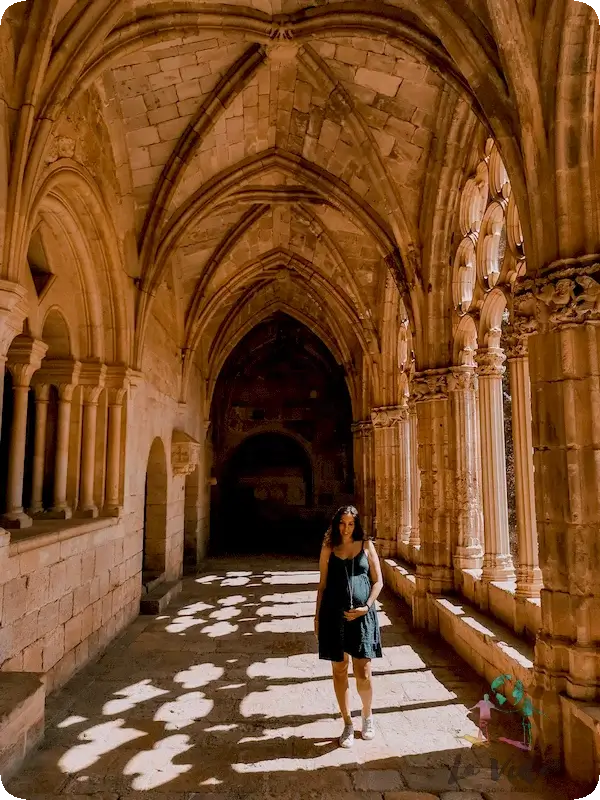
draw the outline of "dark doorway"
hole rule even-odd
[[[265,433],[248,438],[235,451],[225,465],[221,485],[221,493],[224,499],[221,520],[224,536],[218,538],[224,551],[244,553],[299,553],[311,543],[313,495],[313,480],[312,465],[304,449],[293,438],[277,433]]]
[[[336,507],[353,500],[352,423],[351,404],[343,370],[319,338],[299,322],[282,313],[277,313],[254,328],[234,349],[218,378],[211,410],[213,454],[213,474],[217,481],[211,492],[210,554],[294,554],[318,558],[322,536]]]

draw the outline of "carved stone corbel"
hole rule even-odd
[[[172,437],[171,456],[171,462],[174,475],[189,475],[194,471],[199,463],[201,444],[195,440],[185,432],[180,430],[175,430]]]

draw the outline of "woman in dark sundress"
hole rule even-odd
[[[375,602],[383,586],[380,562],[373,543],[365,538],[357,510],[352,505],[338,508],[323,544],[320,557],[320,577],[315,618],[315,631],[319,645],[319,658],[332,662],[335,694],[344,720],[344,728],[339,741],[342,747],[351,747],[354,741],[354,731],[349,708],[350,697],[348,675],[349,657],[352,657],[353,670],[362,704],[362,739],[371,739],[375,736],[372,712],[372,685],[371,658],[382,658],[380,630]]]

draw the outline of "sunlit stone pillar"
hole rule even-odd
[[[535,745],[550,758],[562,758],[563,741],[568,745],[563,755],[568,774],[597,783],[590,747],[591,732],[569,716],[567,698],[596,704],[600,693],[600,415],[600,259],[596,256],[556,264],[545,270],[545,277],[518,282],[515,306],[521,314],[535,312],[538,329],[528,340],[531,384],[536,510],[540,562],[544,587],[541,592],[542,625],[536,640],[532,694],[533,704],[541,712],[533,717]]]
[[[96,454],[96,434],[98,401],[105,384],[106,366],[98,364],[83,364],[80,381],[83,388],[83,422],[81,468],[81,485],[79,513],[81,516],[94,518],[98,516],[98,510],[94,498],[95,458]]]
[[[416,572],[416,590],[413,600],[413,621],[416,626],[437,630],[437,616],[429,603],[428,596],[452,590],[454,586],[452,559],[453,511],[453,480],[451,451],[452,443],[450,409],[448,394],[448,369],[436,369],[416,374],[411,385],[416,402],[418,420],[418,452],[421,486],[419,531],[420,535],[419,561]]]
[[[398,543],[408,541],[410,534],[410,500],[409,439],[409,413],[406,405],[375,408],[372,413],[376,470],[376,511],[379,551],[382,556],[397,556],[399,552]]]
[[[373,469],[373,426],[371,420],[363,420],[352,424],[355,479],[355,503],[359,511],[366,532],[371,535],[373,528],[373,509],[374,501],[372,487],[374,482]]]
[[[373,446],[375,466],[375,499],[376,543],[380,557],[386,558],[396,555],[396,545],[397,525],[395,496],[397,472],[397,449],[396,408],[381,407],[372,410],[373,434]]]
[[[8,363],[13,379],[14,400],[7,483],[7,508],[2,520],[2,526],[9,528],[22,528],[31,526],[33,520],[23,510],[23,493],[29,388],[33,374],[39,369],[48,346],[41,341],[23,337],[13,343],[10,349]]]
[[[516,503],[519,563],[517,569],[517,582],[516,593],[518,597],[538,597],[542,586],[542,577],[539,565],[539,551],[536,519],[532,432],[531,387],[529,369],[528,336],[535,330],[535,321],[529,318],[515,317],[508,332],[506,353],[508,361],[513,414],[512,422],[516,492]]]
[[[510,551],[504,432],[502,377],[505,371],[504,363],[506,356],[498,345],[479,348],[475,356],[479,381],[479,403],[482,458],[482,486],[485,550],[482,575],[484,582],[515,580],[515,571]],[[489,332],[492,338],[499,341],[500,331]]]
[[[456,513],[457,535],[454,553],[454,566],[459,569],[476,569],[481,568],[483,556],[483,522],[480,487],[478,482],[477,441],[479,434],[477,412],[477,378],[474,367],[463,366],[452,369],[448,379],[454,425],[454,440],[456,471]]]
[[[46,383],[36,383],[35,388],[35,424],[34,447],[32,478],[32,484],[31,505],[29,511],[31,517],[43,513],[43,490],[46,454],[46,444],[47,420],[50,390],[50,385]]]
[[[411,463],[411,423],[408,405],[400,407],[398,414],[398,464],[399,468],[397,494],[399,509],[397,541],[405,544],[409,544],[412,530]]]
[[[409,545],[413,547],[419,547],[420,543],[419,529],[420,505],[420,474],[418,460],[418,420],[416,404],[411,396],[408,404],[409,416],[409,458],[410,480],[411,514],[410,513],[411,527],[409,538]]]

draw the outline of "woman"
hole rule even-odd
[[[345,724],[339,741],[341,747],[348,748],[354,744],[354,731],[349,708],[350,695],[348,677],[349,656],[351,657],[358,690],[363,705],[362,718],[362,739],[373,739],[375,734],[372,712],[372,687],[371,658],[382,658],[380,631],[375,602],[383,586],[380,563],[372,541],[366,540],[356,508],[351,505],[338,509],[323,543],[320,558],[320,578],[315,617],[315,631],[319,644],[319,658],[332,662],[334,689]]]

